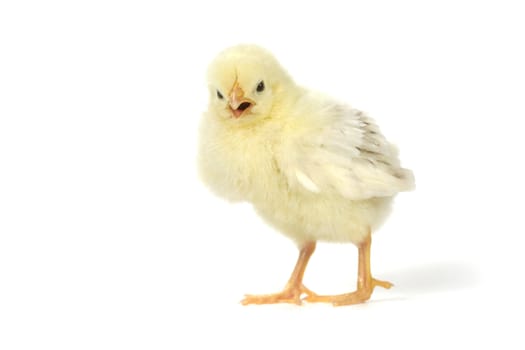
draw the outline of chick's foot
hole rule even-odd
[[[287,286],[282,292],[273,294],[259,295],[245,295],[245,298],[240,302],[244,305],[255,304],[264,304],[287,303],[301,305],[303,300],[301,298],[304,294],[308,297],[317,297],[317,295],[302,284],[298,286]]]
[[[357,304],[367,302],[365,301],[369,300],[375,287],[377,286],[388,289],[394,285],[390,282],[373,279],[371,279],[370,284],[358,286],[358,288],[355,292],[337,295],[309,295],[302,300],[309,302],[324,302],[331,303],[335,306],[340,306]]]

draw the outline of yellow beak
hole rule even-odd
[[[244,92],[237,82],[236,81],[229,95],[230,107],[234,110],[236,110],[242,102],[242,101],[244,97]]]
[[[244,97],[244,93],[243,89],[239,85],[236,81],[229,94],[229,101],[230,109],[234,117],[237,118],[241,117],[247,109],[248,110],[256,104],[251,100]]]

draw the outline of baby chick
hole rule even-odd
[[[411,171],[401,167],[396,148],[385,139],[372,119],[359,110],[298,86],[269,52],[257,46],[240,45],[226,49],[215,58],[208,69],[209,106],[203,117],[200,130],[199,163],[202,178],[213,192],[231,201],[248,201],[267,222],[295,241],[300,250],[296,265],[283,291],[266,295],[245,295],[242,304],[252,304],[318,302],[328,302],[339,305],[362,303],[369,299],[375,287],[391,288],[392,284],[372,278],[370,264],[371,232],[381,224],[390,212],[392,199],[398,192],[410,190],[414,187],[414,178]],[[318,241],[355,243],[359,251],[357,290],[351,293],[325,296],[316,294],[303,285],[302,280],[307,263]]]

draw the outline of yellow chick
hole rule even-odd
[[[392,199],[398,192],[410,190],[415,186],[412,172],[401,167],[396,148],[385,139],[372,119],[359,110],[298,86],[270,53],[264,49],[254,45],[240,45],[226,49],[215,58],[208,69],[209,105],[200,124],[199,165],[203,180],[213,192],[231,201],[249,201],[261,217],[297,243],[300,251],[296,265],[283,291],[266,295],[246,295],[242,301],[243,305],[277,303],[328,302],[338,305],[362,303],[369,299],[375,287],[391,288],[392,284],[372,278],[370,264],[371,232],[378,228],[390,213]],[[351,293],[336,295],[318,295],[304,286],[302,280],[309,259],[315,249],[317,241],[355,243],[359,251],[357,290]]]

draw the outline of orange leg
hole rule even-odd
[[[391,282],[381,281],[373,278],[371,274],[370,263],[370,257],[371,239],[370,235],[358,246],[359,255],[358,274],[357,289],[355,292],[338,295],[329,296],[313,295],[309,295],[303,300],[310,302],[330,302],[335,306],[348,305],[362,303],[369,299],[375,287],[378,286],[388,289],[392,287]]]
[[[308,296],[316,296],[316,294],[312,292],[304,286],[302,282],[304,273],[310,257],[314,252],[316,244],[315,242],[309,242],[303,246],[301,250],[295,267],[283,291],[275,294],[259,295],[245,295],[245,298],[240,302],[244,305],[253,304],[293,303],[299,305],[302,303],[301,299],[301,295],[305,294]]]

